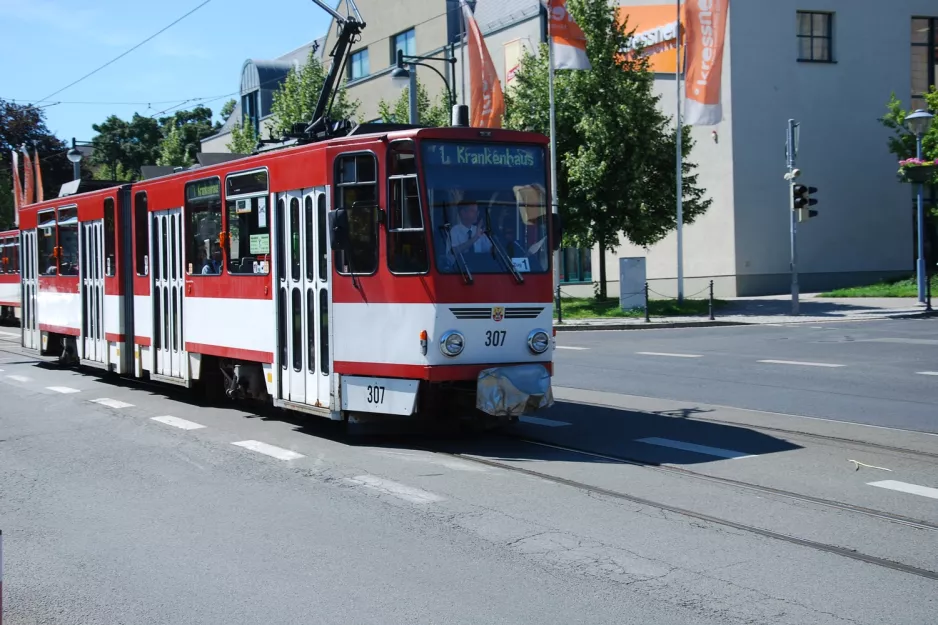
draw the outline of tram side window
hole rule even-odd
[[[39,275],[58,275],[58,264],[56,254],[57,243],[56,220],[54,211],[39,213],[37,227]]]
[[[20,273],[20,245],[18,239],[11,239],[10,254],[11,254],[10,263],[11,268],[10,273]]]
[[[13,256],[14,251],[12,239],[0,239],[0,273],[15,273],[12,256]]]
[[[264,169],[251,172],[232,174],[226,177],[226,196],[228,243],[227,248],[229,273],[239,275],[267,275],[270,270],[271,213],[268,204],[268,174]]]
[[[59,269],[60,275],[79,275],[78,249],[79,245],[78,234],[78,225],[77,206],[63,209],[58,209],[58,222],[57,220],[60,258],[59,259]]]
[[[104,235],[105,257],[105,276],[112,277],[116,275],[116,259],[115,255],[116,245],[115,210],[115,203],[113,198],[106,198],[104,201]]]
[[[387,247],[387,260],[389,270],[393,273],[427,273],[429,266],[426,238],[418,194],[418,188],[414,162],[414,150],[394,150],[390,156],[389,164],[390,172],[388,202]]]
[[[359,154],[339,157],[336,163],[336,207],[346,209],[348,216],[350,244],[349,252],[335,251],[335,261],[338,272],[344,274],[373,274],[377,269],[377,203],[378,195],[376,158],[371,154]]]
[[[222,222],[222,206],[220,190],[220,181],[218,177],[189,183],[186,187],[186,198],[185,207],[188,242],[186,249],[186,264],[189,275],[220,275],[222,271],[223,255],[221,244]]]
[[[135,250],[135,261],[136,273],[139,277],[148,275],[148,223],[147,194],[144,192],[139,192],[135,195],[134,206]]]

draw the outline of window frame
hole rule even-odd
[[[228,275],[248,277],[255,276],[267,276],[271,274],[273,262],[273,248],[274,228],[272,222],[273,215],[270,188],[270,174],[268,166],[262,166],[226,174],[224,184],[224,193],[222,202],[224,218],[223,227],[226,241],[224,246],[225,265],[228,270]],[[230,220],[228,216],[228,202],[243,199],[251,199],[265,197],[268,201],[267,208],[267,228],[269,232],[269,245],[267,271],[263,273],[233,273],[228,266],[230,259]],[[266,178],[266,186],[264,191],[255,191],[247,193],[228,195],[228,182],[230,178],[264,171]]]
[[[189,237],[195,236],[188,230],[191,223],[190,214],[190,206],[191,202],[188,197],[187,191],[190,186],[201,183],[205,183],[212,180],[217,180],[219,191],[217,200],[221,206],[219,211],[221,220],[219,236],[227,233],[226,200],[220,174],[188,181],[184,184],[183,193],[183,202],[182,214],[184,219],[182,224],[185,235],[185,240],[183,252],[184,277],[194,277],[203,278],[220,277],[224,275],[228,275],[227,266],[228,261],[226,252],[227,240],[223,243],[219,240],[219,246],[222,252],[221,270],[217,273],[209,274],[189,272],[190,260],[189,254],[191,250],[190,246],[192,242]],[[197,201],[197,205],[202,202]]]
[[[150,245],[148,195],[146,190],[135,192],[133,199],[134,254],[134,270],[137,277],[146,277],[150,275],[149,257]],[[138,210],[138,199],[142,196],[144,200],[143,219],[144,223],[141,228]],[[143,273],[140,272],[140,262],[142,258]]]
[[[797,61],[801,63],[809,63],[832,64],[836,63],[834,52],[834,19],[835,13],[831,11],[803,10],[796,10],[796,43],[798,43],[797,50]],[[815,58],[814,49],[814,40],[821,40],[827,42],[828,59],[823,59]],[[815,16],[825,16],[827,19],[826,35],[814,35],[814,20]],[[803,15],[809,17],[809,33],[806,35],[801,34],[799,27],[799,18]],[[810,58],[805,58],[801,56],[800,42],[804,39],[809,40],[811,53]]]
[[[80,228],[80,222],[78,212],[78,205],[74,203],[55,208],[56,227],[56,237],[58,253],[57,260],[57,275],[62,277],[62,259],[64,253],[60,219],[60,213],[63,211],[73,211],[75,220],[74,228],[75,234],[75,243],[74,258],[79,267],[74,273],[64,274],[67,277],[75,277],[79,276],[80,264],[80,251],[81,247],[80,240],[81,235]],[[72,227],[69,223],[68,227]]]
[[[117,251],[116,202],[115,198],[109,196],[104,199],[102,204],[103,212],[103,233],[104,273],[104,277],[109,278],[116,277],[117,267]],[[108,259],[109,252],[113,257],[113,261],[109,264]],[[108,226],[109,220],[111,227],[110,236],[108,230]],[[109,202],[110,204],[110,218],[109,215]]]
[[[585,253],[587,257],[591,259],[592,249],[579,247],[562,247],[559,252],[560,269],[565,278],[560,281],[560,285],[577,285],[592,284],[592,267],[590,267],[590,280],[584,279],[583,263],[581,261],[581,254]],[[571,249],[576,251],[576,270],[577,280],[571,280],[566,259],[566,251]]]
[[[413,42],[413,52],[408,52],[405,48],[403,52],[405,56],[416,56],[416,35],[415,28],[413,26],[405,30],[392,35],[389,37],[390,47],[390,62],[391,66],[395,66],[397,62],[398,38],[409,34],[413,35],[411,39]]]
[[[363,185],[359,182],[349,183],[339,183],[340,163],[346,158],[356,158],[363,155],[368,155],[373,159],[375,166],[375,182],[366,184],[373,184],[375,189],[375,206],[372,221],[373,221],[375,248],[375,266],[373,270],[368,272],[357,271],[351,272],[345,272],[338,269],[339,265],[336,260],[336,255],[341,251],[332,249],[333,256],[332,263],[333,269],[338,275],[350,277],[372,276],[376,274],[380,267],[380,238],[379,234],[380,220],[377,215],[380,210],[380,162],[375,151],[370,149],[339,153],[333,160],[333,210],[350,208],[340,203],[341,197],[341,189],[346,186]],[[356,166],[356,179],[357,177],[357,164]]]
[[[924,42],[917,42],[910,35],[910,56],[915,48],[924,48],[926,52],[926,87],[938,86],[938,16],[917,16],[913,15],[911,19],[913,23],[917,20],[924,20],[926,24],[927,34]],[[913,85],[910,85],[910,100],[912,109],[921,108],[927,108],[925,101],[925,93],[916,92],[912,90]],[[910,63],[914,63],[914,54],[910,58]],[[919,101],[918,106],[915,101]]]
[[[60,276],[58,250],[58,236],[57,213],[55,208],[51,208],[37,212],[37,223],[36,230],[37,246],[37,276]],[[55,273],[47,273],[46,270],[38,270],[43,266],[38,264],[44,257],[38,253],[43,251],[42,240],[38,231],[52,228],[53,245],[52,248],[55,261]],[[43,215],[51,215],[51,226],[42,227],[43,219]]]
[[[349,57],[347,75],[347,80],[349,82],[363,79],[368,77],[371,75],[370,68],[370,60],[369,49],[367,46],[350,53]],[[364,55],[365,62],[364,67],[364,73],[359,76],[354,76],[354,69],[356,58],[361,55]]]
[[[386,195],[385,246],[385,261],[390,274],[403,276],[428,275],[431,269],[429,242],[430,237],[427,231],[427,222],[423,210],[424,204],[421,191],[417,165],[417,147],[416,142],[410,141],[413,147],[414,173],[410,174],[390,174],[391,168],[391,161],[396,151],[394,141],[389,144],[386,155],[386,166],[388,170]],[[424,237],[425,262],[426,270],[417,272],[402,272],[393,270],[391,260],[392,254],[391,235],[399,233],[414,233],[419,231]],[[392,228],[392,211],[396,209],[391,205],[393,196],[392,185],[398,181],[404,181],[412,178],[415,182],[417,193],[418,212],[420,217],[420,228]]]

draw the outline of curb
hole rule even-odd
[[[938,317],[938,311],[932,312],[923,311],[918,313],[902,313],[894,315],[885,315],[873,318],[868,317],[852,319],[851,318],[827,319],[782,320],[774,321],[770,324],[754,322],[736,321],[699,321],[675,322],[625,323],[597,325],[591,324],[567,324],[559,325],[554,323],[553,328],[558,332],[626,330],[670,329],[687,328],[695,328],[772,325],[776,324],[787,325],[819,323],[859,322],[898,319],[916,319]]]

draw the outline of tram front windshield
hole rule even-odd
[[[443,273],[463,273],[467,271],[471,274],[509,273],[513,269],[520,273],[544,273],[549,271],[550,246],[548,241],[549,221],[545,174],[545,150],[539,146],[460,142],[426,141],[422,143],[421,157],[426,184],[437,270]]]

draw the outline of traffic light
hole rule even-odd
[[[799,223],[805,221],[818,215],[818,211],[808,208],[817,204],[817,200],[811,197],[812,194],[817,193],[818,189],[801,184],[792,184],[792,209],[796,211]]]

